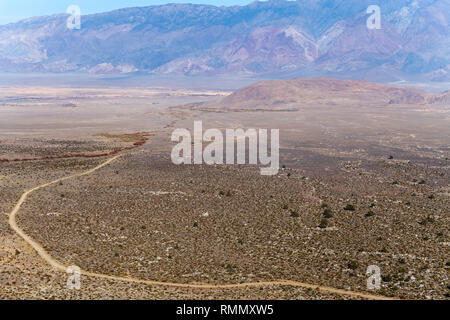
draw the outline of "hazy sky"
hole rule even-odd
[[[4,24],[18,21],[22,19],[34,16],[40,16],[66,12],[68,5],[78,5],[81,9],[81,14],[87,14],[108,11],[120,8],[129,7],[155,5],[170,3],[198,3],[218,5],[244,5],[253,1],[251,0],[177,0],[0,0],[0,24]]]

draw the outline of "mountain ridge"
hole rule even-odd
[[[368,70],[375,74],[383,70],[397,80],[397,74],[437,81],[450,81],[450,32],[449,28],[450,4],[444,0],[421,0],[377,1],[381,9],[382,25],[381,30],[369,30],[366,26],[367,15],[366,8],[374,1],[364,0],[279,1],[254,2],[246,6],[217,7],[210,5],[176,4],[121,9],[103,13],[81,16],[81,30],[70,30],[65,27],[68,15],[62,14],[27,19],[17,23],[0,26],[0,72],[83,72],[107,74],[139,72],[161,74],[212,75],[263,75],[280,76],[293,73],[301,77],[310,73],[326,76],[333,73],[345,74]]]

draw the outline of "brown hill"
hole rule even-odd
[[[314,104],[341,105],[352,103],[385,105],[390,104],[425,104],[434,99],[438,102],[442,102],[444,98],[438,98],[430,93],[413,88],[399,87],[390,86],[371,82],[347,80],[340,80],[325,78],[319,78],[309,79],[298,78],[290,80],[272,80],[259,82],[239,90],[228,96],[213,102],[208,102],[202,106],[207,107],[238,108],[251,108],[262,107],[281,108]]]

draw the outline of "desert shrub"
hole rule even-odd
[[[370,211],[368,211],[365,215],[366,217],[370,217],[375,215],[374,212]]]
[[[349,211],[355,211],[356,209],[354,205],[348,204],[347,204],[345,208],[344,209],[344,210]]]
[[[434,223],[435,221],[435,219],[433,217],[429,216],[425,218],[418,223],[422,225],[427,225],[429,223]]]
[[[352,261],[348,264],[348,268],[352,270],[356,270],[358,267],[358,263],[356,261]]]
[[[291,210],[290,213],[291,211],[291,215],[289,216],[294,217],[299,217],[299,213],[295,210]]]
[[[389,294],[385,291],[387,290],[382,289],[378,291],[379,294],[385,296],[389,296]]]
[[[333,217],[333,215],[330,209],[329,210],[328,208],[324,210],[323,214],[324,218],[327,218],[328,219]]]
[[[287,210],[288,209],[288,205],[286,204],[284,204],[282,208],[282,209]]]
[[[429,199],[433,199],[436,197],[432,194],[428,196]]]
[[[319,228],[323,228],[321,229],[327,228],[328,224],[328,223],[327,219],[322,219],[319,225]]]
[[[385,282],[391,282],[392,280],[392,276],[388,274],[389,275],[382,275],[382,277],[381,277],[384,283]]]
[[[226,272],[233,273],[234,273],[237,268],[235,265],[227,264],[225,267],[225,269],[228,271]]]
[[[328,204],[324,203],[321,205],[321,208],[327,208],[328,206]]]

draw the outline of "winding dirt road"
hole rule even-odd
[[[311,284],[288,280],[265,281],[259,282],[251,282],[235,284],[224,284],[220,285],[212,284],[200,284],[176,283],[145,280],[128,277],[122,277],[96,273],[81,270],[81,274],[87,276],[106,279],[157,286],[200,289],[228,289],[248,287],[257,287],[275,285],[281,285],[314,289],[322,292],[348,296],[354,298],[360,298],[372,300],[393,300],[392,298],[364,293],[350,291],[324,286],[319,286]],[[30,194],[38,190],[66,180],[83,176],[88,175],[108,165],[121,156],[119,155],[108,160],[94,168],[84,172],[64,177],[42,185],[38,186],[23,193],[21,197],[16,205],[9,215],[9,224],[12,229],[31,246],[35,249],[38,254],[49,264],[55,269],[63,272],[67,272],[67,266],[54,258],[37,242],[24,232],[17,224],[16,217],[22,205]]]

